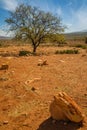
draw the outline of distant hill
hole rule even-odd
[[[11,39],[11,37],[0,36],[0,39],[4,40],[7,39]]]
[[[87,37],[87,30],[83,30],[85,31],[78,32],[66,33],[63,35],[68,39],[78,39],[82,38]]]

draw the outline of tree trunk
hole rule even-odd
[[[37,47],[34,45],[33,48],[33,52],[35,55]]]

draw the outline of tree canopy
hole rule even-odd
[[[64,27],[61,22],[61,19],[59,17],[55,16],[49,12],[46,12],[42,11],[35,7],[32,7],[28,5],[20,4],[22,5],[18,6],[14,12],[10,12],[10,17],[5,20],[10,26],[10,31],[14,31],[15,37],[19,38],[19,39],[23,38],[28,39],[30,40],[33,48],[33,52],[35,53],[37,48],[45,37],[50,34],[54,34],[59,33],[63,31],[64,31]]]

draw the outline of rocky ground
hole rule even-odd
[[[87,130],[86,115],[87,117],[87,52],[84,50],[80,50],[81,54],[62,54],[64,55],[58,54],[59,55],[54,54],[56,48],[56,50],[59,48],[52,47],[40,48],[39,53],[41,50],[46,54],[34,56],[18,57],[16,54],[19,50],[24,48],[27,49],[27,47],[9,47],[5,48],[0,48],[0,66],[3,64],[7,64],[9,69],[5,70],[0,70],[0,130]],[[49,107],[53,99],[53,96],[59,92],[62,91],[67,93],[67,94],[71,96],[82,109],[82,110],[85,115],[85,122],[83,127],[80,123],[78,124],[71,122],[57,121],[53,120],[50,116],[49,109]],[[38,62],[41,61],[42,59],[42,61],[47,60],[47,65],[39,66],[38,67]]]

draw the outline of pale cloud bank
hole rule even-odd
[[[62,11],[61,7],[58,7],[56,13],[59,15],[57,16],[62,16]]]
[[[6,10],[10,11],[14,11],[18,4],[18,0],[1,0],[3,8]]]
[[[68,30],[67,31],[71,32],[80,31],[87,30],[87,8],[85,7],[83,8],[81,8],[75,11],[76,10],[72,10],[71,15],[71,19],[68,19],[66,22],[67,27],[68,25]]]
[[[82,9],[78,11],[77,11],[75,15],[75,16],[77,20],[77,24],[79,28],[80,26],[80,29],[87,29],[87,9]]]
[[[9,37],[11,35],[5,31],[4,31],[0,29],[0,36],[5,36]]]
[[[0,23],[0,36],[12,37],[13,36],[13,32],[12,31],[8,31],[9,29],[9,25],[6,24],[2,25]]]

